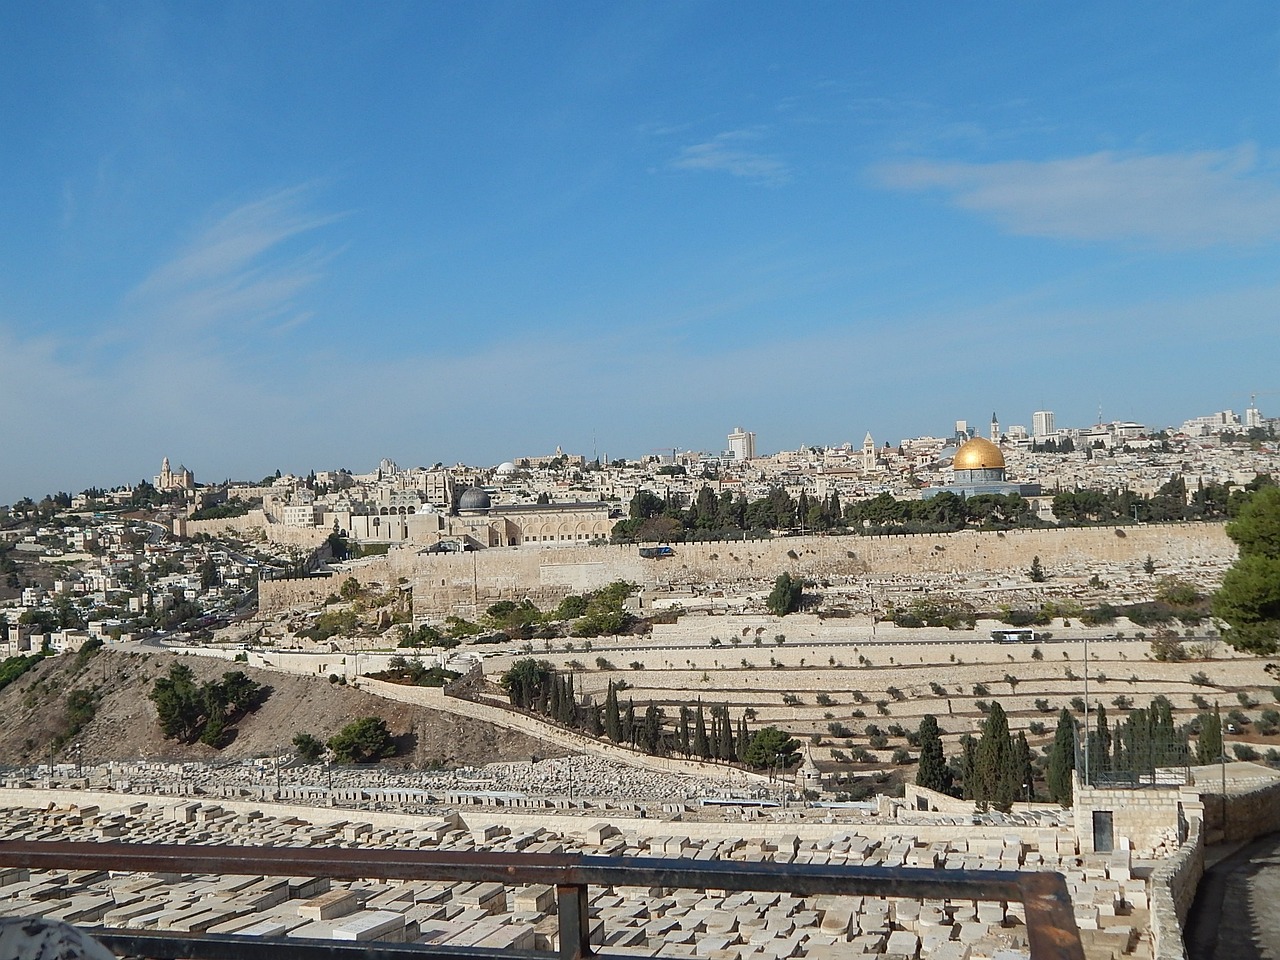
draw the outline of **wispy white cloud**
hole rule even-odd
[[[773,156],[751,149],[749,145],[761,139],[759,131],[741,130],[722,133],[708,141],[684,147],[670,165],[673,169],[719,172],[761,183],[778,185],[791,180],[791,170],[785,162]]]
[[[1255,244],[1280,236],[1280,182],[1275,171],[1261,166],[1251,144],[1233,150],[1147,155],[1107,152],[1044,162],[1017,161],[981,164],[921,160],[883,164],[874,171],[879,182],[892,189],[918,191],[937,190],[949,195],[954,205],[987,217],[1014,234],[1084,241],[1121,242],[1157,248],[1192,249],[1225,244]]]
[[[283,190],[234,208],[207,227],[171,259],[156,269],[135,289],[128,306],[145,321],[162,323],[166,328],[211,331],[229,327],[237,331],[261,324],[294,326],[307,316],[296,305],[300,293],[319,279],[329,255],[315,248],[297,250],[290,241],[340,219],[340,215],[311,213],[305,205],[313,188],[306,185]]]

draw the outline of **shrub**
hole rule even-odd
[[[945,696],[945,688],[940,684],[935,681],[931,681],[929,684],[931,691],[935,696]]]
[[[338,763],[366,763],[392,756],[396,751],[395,745],[385,721],[380,718],[371,716],[357,719],[346,726],[329,741],[328,745]]]
[[[299,757],[308,762],[314,762],[324,754],[325,746],[323,742],[310,733],[301,732],[294,736],[292,742]]]
[[[1035,661],[1042,661],[1044,656],[1042,650],[1037,646],[1033,648],[1031,655],[1031,659]]]
[[[973,695],[975,696],[984,697],[989,695],[989,689],[986,684],[981,682],[973,685]]]
[[[1042,735],[1046,732],[1046,724],[1042,721],[1037,720],[1035,721],[1031,721],[1028,727],[1030,733],[1037,736]]]
[[[906,699],[906,697],[898,687],[891,686],[886,689],[886,693],[895,701],[901,701]]]
[[[1258,702],[1251,697],[1246,691],[1239,691],[1237,694],[1237,699],[1241,706],[1247,709],[1250,709],[1258,706]]]
[[[1086,708],[1085,702],[1082,697],[1078,696],[1072,698],[1070,702],[1072,709],[1079,713],[1084,713]]]
[[[826,707],[836,705],[837,702],[827,693],[818,693],[815,699],[818,705]]]
[[[1259,759],[1259,755],[1256,749],[1249,744],[1239,743],[1233,743],[1232,748],[1233,752],[1237,760],[1242,761],[1255,761]]]
[[[897,747],[892,754],[892,763],[899,765],[906,765],[912,763],[913,759],[909,750],[904,747]]]
[[[1190,678],[1191,683],[1202,686],[1207,686],[1211,685],[1210,681],[1205,672],[1199,671],[1192,674]]]
[[[1038,698],[1034,701],[1034,705],[1037,710],[1042,713],[1048,713],[1052,711],[1052,709],[1047,699],[1048,698]]]

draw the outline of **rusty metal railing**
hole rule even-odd
[[[594,856],[571,854],[508,854],[370,849],[178,845],[52,841],[0,841],[0,866],[45,870],[57,869],[214,875],[313,876],[335,879],[436,880],[555,886],[558,899],[559,954],[438,945],[375,943],[345,944],[333,941],[89,928],[90,934],[116,953],[172,960],[296,960],[439,957],[451,960],[581,960],[598,954],[592,947],[588,891],[591,886],[658,886],[708,890],[785,892],[799,896],[838,895],[886,898],[1021,901],[1025,911],[1032,960],[1085,960],[1065,878],[1053,872],[979,871]]]

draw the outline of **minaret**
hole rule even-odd
[[[998,419],[995,412],[993,411],[990,428],[990,441],[998,444],[1000,440],[1000,427]]]

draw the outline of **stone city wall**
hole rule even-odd
[[[403,575],[413,584],[415,617],[422,619],[454,614],[473,617],[495,601],[530,599],[546,608],[568,594],[586,592],[620,579],[635,582],[652,591],[682,591],[692,584],[757,583],[765,588],[784,569],[813,579],[937,575],[980,571],[1025,573],[1036,555],[1046,570],[1099,562],[1140,564],[1148,556],[1167,570],[1197,559],[1235,557],[1235,547],[1218,523],[1080,528],[872,537],[801,537],[764,540],[675,544],[673,558],[642,559],[634,545],[494,548],[459,554],[421,554],[414,548],[392,548],[385,560],[387,567],[374,577],[389,583]],[[332,590],[314,580],[292,587],[289,580],[264,584],[259,603],[265,612],[327,596]]]
[[[550,598],[593,589],[619,579],[638,583],[652,591],[679,591],[693,584],[757,582],[764,588],[784,569],[812,579],[860,577],[943,575],[977,571],[1025,573],[1036,555],[1050,574],[1056,568],[1102,562],[1141,564],[1148,555],[1159,565],[1172,570],[1189,561],[1235,557],[1235,547],[1220,524],[1179,524],[1110,528],[1078,528],[874,537],[805,537],[764,540],[675,544],[673,558],[642,559],[634,545],[586,546],[544,549],[499,548],[458,555],[417,555],[413,579],[415,616],[426,617],[463,610],[475,613],[497,599],[519,599],[538,591]]]
[[[212,535],[228,532],[248,537],[265,536],[268,541],[275,544],[313,549],[325,541],[331,531],[323,528],[286,526],[282,524],[269,522],[262,509],[256,509],[243,516],[219,519],[197,520],[179,518],[174,521],[172,533],[180,537],[189,537],[202,533]]]

